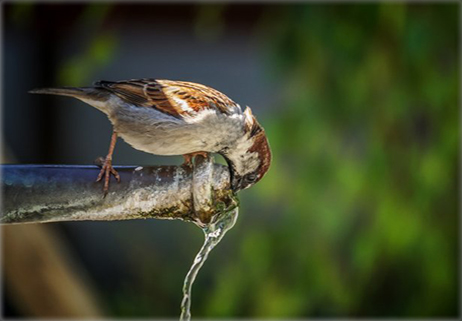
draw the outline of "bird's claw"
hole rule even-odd
[[[112,159],[108,158],[106,158],[103,164],[99,174],[96,180],[96,182],[98,182],[102,180],[102,179],[104,175],[104,184],[103,188],[104,194],[105,198],[107,194],[109,189],[109,182],[111,174],[114,176],[118,183],[119,181],[120,183],[120,176],[116,170],[112,167]]]
[[[210,155],[206,152],[200,151],[201,152],[196,152],[188,154],[185,154],[183,155],[184,159],[184,163],[181,165],[184,166],[191,168],[193,167],[193,158],[199,155],[205,158],[208,158],[209,156]]]
[[[187,155],[183,155],[184,159],[184,161],[182,165],[183,167],[192,168],[193,166],[193,161],[192,163],[193,156],[189,155],[191,154],[185,154]]]

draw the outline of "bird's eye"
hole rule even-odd
[[[257,177],[257,175],[255,174],[250,174],[246,176],[246,180],[250,182],[252,182],[256,181]]]

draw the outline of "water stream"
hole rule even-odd
[[[199,271],[203,265],[212,249],[221,241],[226,232],[234,226],[238,216],[238,207],[236,207],[230,211],[219,214],[214,217],[215,220],[202,229],[205,235],[205,240],[202,247],[196,256],[190,269],[186,276],[183,287],[183,299],[181,305],[181,310],[180,321],[191,321],[191,314],[190,310],[191,306],[191,294],[192,286]]]

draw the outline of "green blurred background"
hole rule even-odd
[[[107,150],[111,128],[104,115],[78,102],[57,98],[26,95],[29,88],[57,85],[87,85],[98,79],[114,80],[143,77],[165,78],[195,81],[217,88],[242,105],[250,105],[267,132],[274,157],[270,172],[258,185],[241,193],[241,211],[237,225],[209,257],[193,288],[193,318],[434,317],[459,317],[459,149],[460,61],[459,3],[439,4],[416,3],[292,4],[183,4],[179,5],[79,4],[4,4],[3,132],[7,161],[22,163],[89,163]],[[107,223],[58,223],[51,226],[65,248],[63,256],[89,284],[91,295],[97,297],[99,313],[107,317],[178,317],[183,278],[203,239],[200,230],[183,222],[134,221]],[[7,274],[4,291],[5,317],[50,317],[53,312],[34,313],[18,294]],[[116,164],[181,164],[181,158],[157,158],[131,149],[119,141],[114,159]]]

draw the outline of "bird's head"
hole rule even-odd
[[[231,185],[234,193],[252,186],[260,180],[266,173],[269,169],[271,161],[271,153],[264,129],[260,125],[252,114],[251,110],[248,106],[243,114],[245,119],[244,128],[244,134],[241,138],[237,140],[235,146],[231,146],[222,152],[222,154],[226,160],[229,166],[231,175]]]

